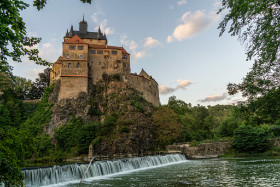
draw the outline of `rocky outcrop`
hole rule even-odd
[[[113,124],[108,133],[99,135],[94,139],[91,148],[91,155],[96,156],[110,156],[118,157],[117,155],[123,155],[121,157],[132,155],[139,156],[152,149],[153,138],[152,133],[152,115],[155,110],[154,106],[143,98],[139,92],[132,88],[125,82],[118,80],[113,77],[108,76],[97,84],[89,86],[89,93],[80,92],[78,97],[75,99],[62,99],[58,101],[59,86],[59,82],[57,82],[52,93],[49,98],[49,102],[53,104],[51,121],[45,125],[44,129],[46,133],[54,137],[54,130],[70,121],[72,117],[81,117],[84,121],[86,125],[91,122],[101,124],[108,116],[115,115],[117,116],[117,121]]]
[[[189,144],[179,144],[169,145],[167,148],[167,152],[170,153],[181,153],[185,154],[187,158],[192,159],[199,159],[212,158],[216,158],[220,156],[225,154],[229,150],[231,146],[231,142],[229,141],[227,142],[217,142],[207,143],[203,143],[193,146],[192,146]]]

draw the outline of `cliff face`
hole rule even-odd
[[[49,102],[55,103],[52,109],[52,117],[50,122],[44,128],[45,132],[53,137],[54,133],[54,129],[56,129],[70,121],[72,116],[76,117],[80,117],[84,120],[86,124],[92,122],[104,122],[107,116],[117,116],[116,121],[108,131],[95,138],[91,145],[90,154],[95,155],[103,155],[107,156],[120,155],[126,155],[130,154],[137,155],[142,155],[147,151],[152,149],[153,136],[152,133],[152,114],[154,113],[155,109],[152,104],[148,102],[141,97],[141,94],[131,87],[125,82],[120,80],[122,77],[104,76],[102,81],[89,87],[89,94],[81,92],[76,99],[63,99],[58,101],[57,96],[59,92],[60,82],[57,82],[53,93],[49,98]]]

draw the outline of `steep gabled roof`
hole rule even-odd
[[[74,44],[88,44],[82,40],[78,35],[76,35],[74,36],[68,40],[63,43]]]

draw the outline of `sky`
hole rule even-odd
[[[83,15],[88,24],[88,30],[96,32],[99,26],[107,35],[109,45],[122,46],[131,54],[131,73],[140,73],[142,68],[158,82],[159,86],[161,104],[167,104],[169,97],[173,95],[177,98],[193,105],[199,104],[204,106],[220,104],[233,104],[242,99],[240,95],[228,96],[226,87],[228,83],[240,83],[252,65],[252,61],[246,61],[245,47],[234,37],[227,33],[220,37],[217,27],[225,14],[216,14],[221,4],[219,0],[121,0],[93,0],[92,4],[85,4],[77,0],[48,0],[44,10],[38,11],[31,6],[20,13],[26,24],[28,36],[42,37],[41,43],[35,47],[39,49],[41,57],[51,62],[55,62],[62,52],[62,44],[66,31],[73,24],[74,30],[78,30],[79,23],[82,19]],[[22,63],[11,62],[14,74],[23,77],[33,80],[37,77],[38,73],[47,67],[36,65],[25,56]],[[32,0],[25,1],[32,5]]]

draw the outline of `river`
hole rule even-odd
[[[176,187],[185,186],[280,186],[280,159],[250,158],[243,158],[241,159],[236,158],[232,159],[218,159],[196,160],[186,160],[186,159],[161,165],[128,170],[118,173],[102,176],[98,176],[86,179],[83,184],[79,185],[79,180],[52,185],[55,186],[67,186],[72,187],[85,186],[101,186],[99,187],[116,186],[120,187],[125,186],[135,187],[134,186],[148,187],[159,186],[172,186]]]

